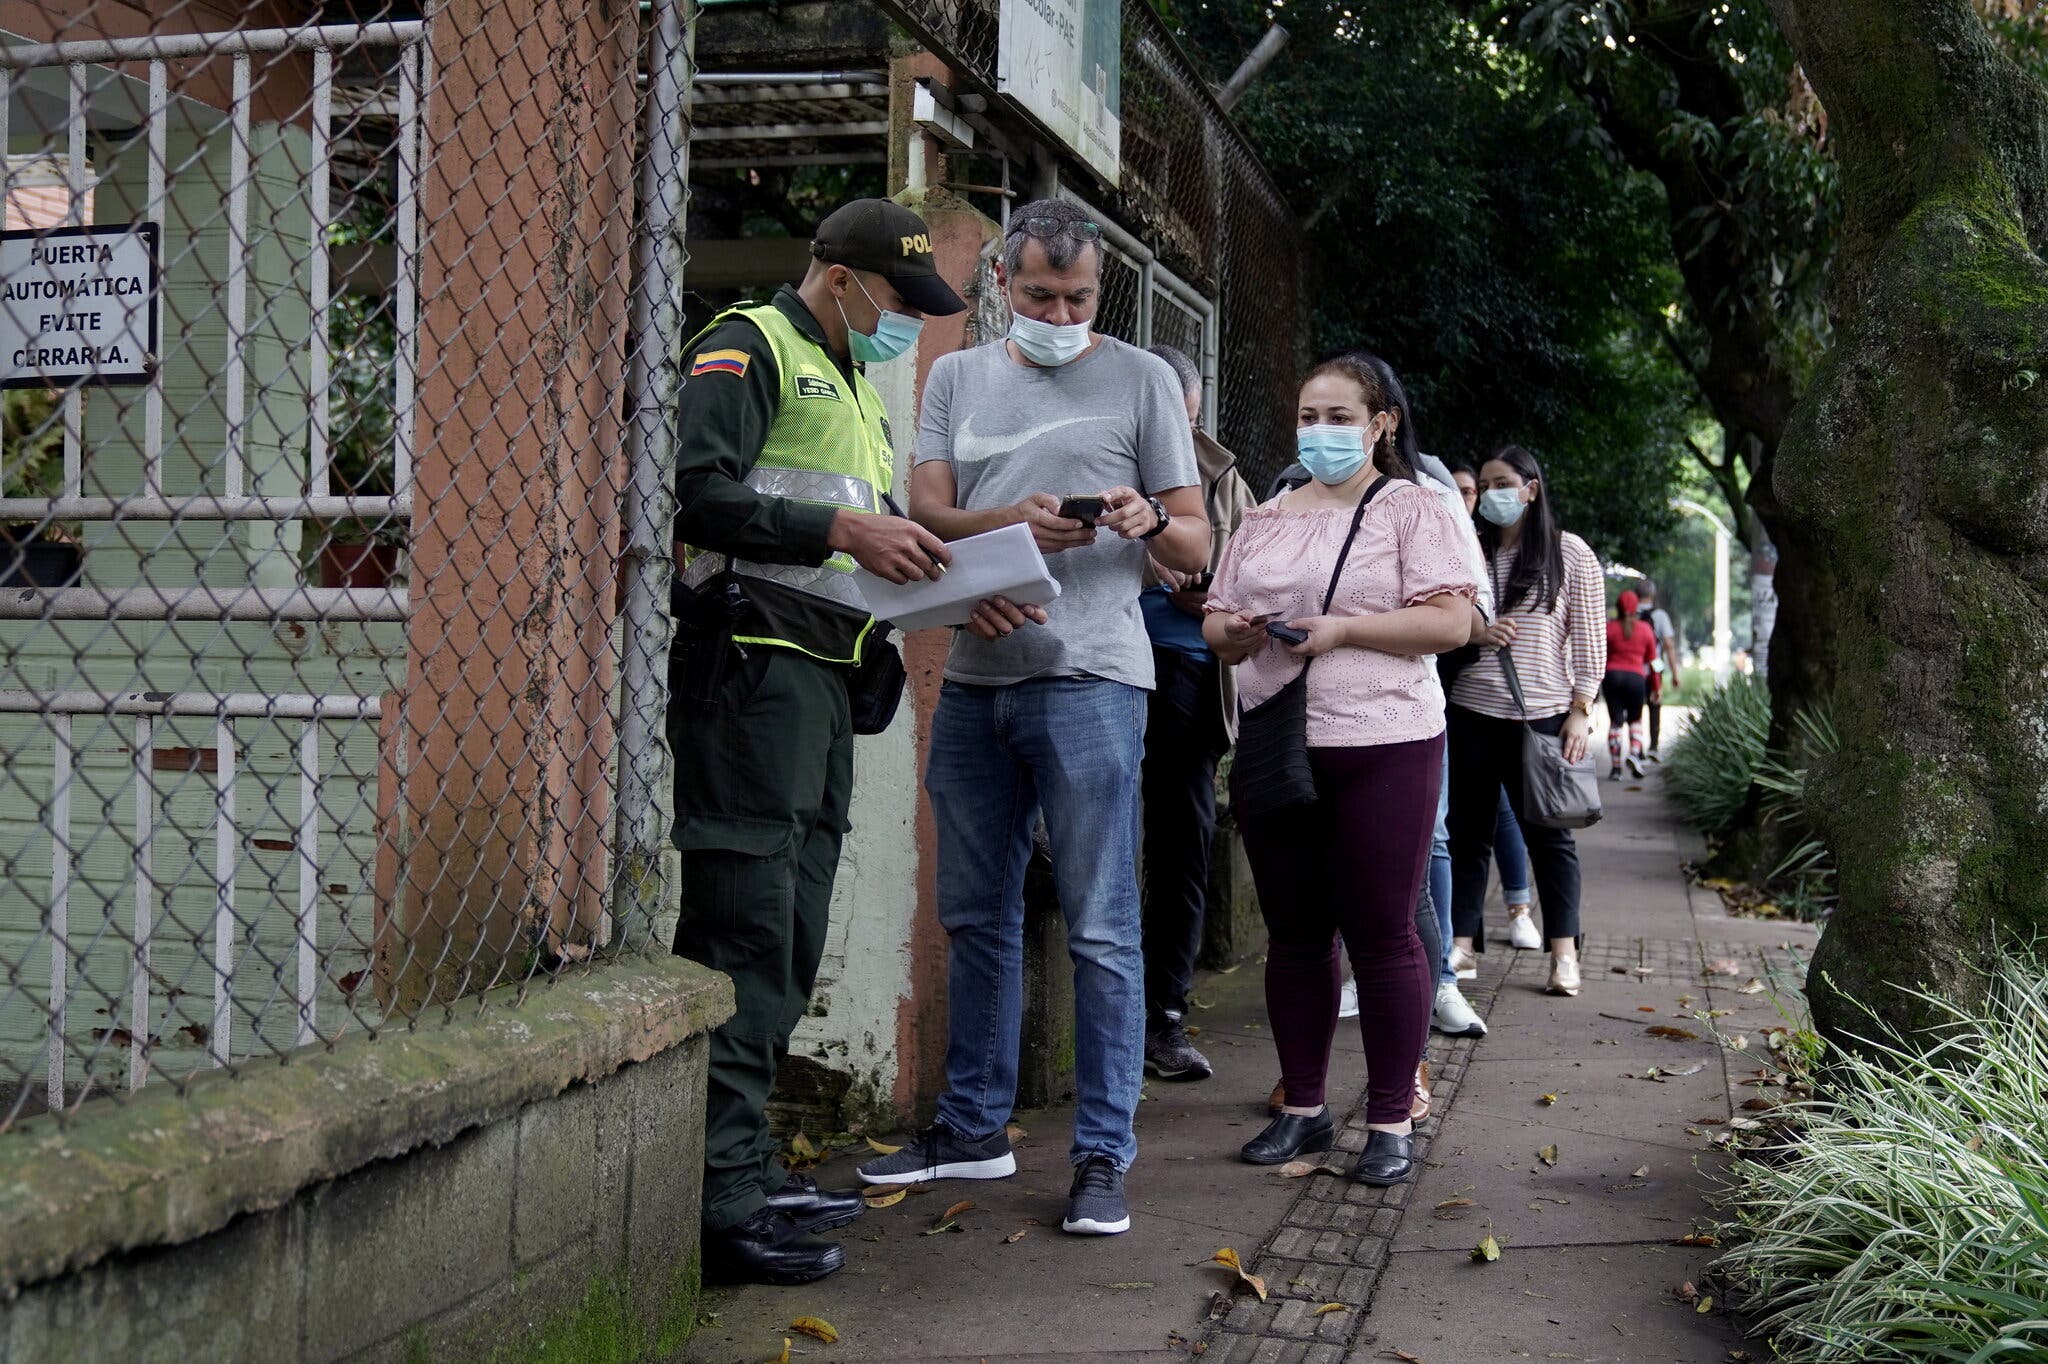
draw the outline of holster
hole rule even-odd
[[[894,719],[907,683],[907,675],[900,651],[890,637],[893,627],[887,622],[877,621],[861,650],[861,662],[849,671],[847,684],[853,732],[857,735],[875,735],[884,732]]]
[[[733,658],[744,651],[733,641],[737,624],[748,602],[736,576],[729,573],[713,579],[695,592],[677,582],[672,588],[671,605],[676,627],[670,658],[671,696],[682,701],[706,705],[718,697]]]

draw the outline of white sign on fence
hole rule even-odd
[[[112,385],[147,383],[155,369],[159,312],[158,225],[151,223],[0,232],[0,387],[62,387],[77,383]]]
[[[1113,187],[1118,184],[1120,161],[1121,0],[1001,0],[997,77],[998,89],[1034,115]]]

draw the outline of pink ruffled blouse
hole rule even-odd
[[[1476,600],[1480,585],[1462,552],[1458,529],[1442,499],[1414,483],[1391,482],[1367,507],[1329,612],[1333,616],[1371,615],[1420,604],[1445,593]],[[1272,615],[1280,622],[1317,615],[1354,508],[1282,509],[1277,499],[1249,512],[1231,539],[1209,594],[1206,610]],[[1430,658],[1345,646],[1316,658],[1308,674],[1307,743],[1312,747],[1361,747],[1428,739],[1444,731],[1444,699]],[[1279,691],[1300,669],[1304,661],[1268,637],[1237,668],[1241,708],[1247,711]]]

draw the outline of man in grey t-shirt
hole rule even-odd
[[[1187,573],[1205,567],[1211,541],[1179,382],[1165,361],[1091,330],[1100,291],[1101,228],[1066,201],[1037,201],[1013,212],[999,276],[1014,316],[1007,340],[939,358],[926,381],[911,498],[912,516],[946,541],[1026,523],[1063,589],[1049,607],[1021,607],[1000,598],[981,603],[953,647],[931,735],[926,781],[937,828],[937,887],[941,922],[950,935],[948,1084],[934,1123],[902,1150],[860,1167],[869,1184],[1008,1176],[1016,1170],[1005,1132],[1015,1093],[1021,1012],[1022,888],[1036,823],[1043,812],[1075,975],[1077,1112],[1071,1158],[1076,1168],[1064,1230],[1085,1234],[1119,1233],[1130,1226],[1122,1176],[1137,1154],[1132,1125],[1141,1086],[1145,1018],[1137,867],[1139,782],[1152,659],[1138,604],[1147,555]],[[1067,496],[1099,498],[1094,524],[1058,514]]]

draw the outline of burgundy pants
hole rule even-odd
[[[1441,777],[1444,738],[1368,747],[1311,749],[1319,799],[1309,810],[1245,822],[1241,830],[1270,938],[1266,978],[1267,1003],[1289,1106],[1313,1107],[1324,1102],[1330,1050],[1336,1032],[1341,984],[1339,936],[1350,955],[1360,1003],[1360,1025],[1369,1071],[1367,1122],[1398,1123],[1409,1117],[1414,1074],[1427,1042],[1436,973],[1415,930],[1416,904],[1428,863]]]

